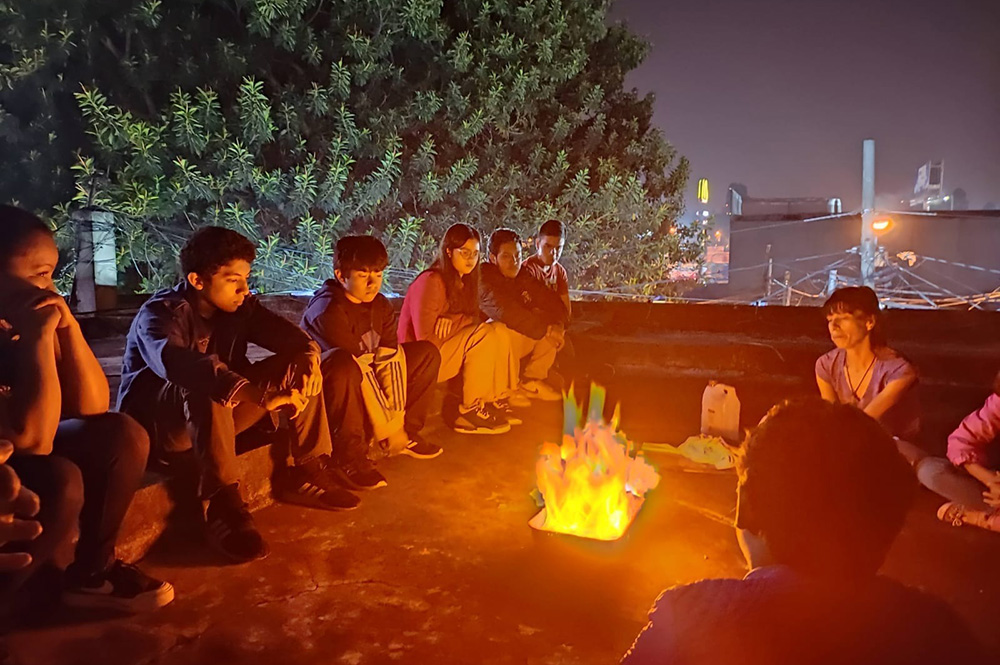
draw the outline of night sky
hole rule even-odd
[[[708,177],[713,188],[712,209],[721,210],[725,188],[731,182],[744,182],[751,196],[841,196],[846,210],[860,206],[861,141],[868,136],[876,140],[878,206],[885,208],[911,194],[918,167],[930,159],[945,160],[944,189],[965,188],[972,209],[990,202],[1000,206],[1000,0],[622,0],[617,0],[611,19],[623,20],[653,45],[645,63],[632,74],[627,84],[656,95],[656,122],[671,143],[692,161],[692,179],[688,200],[693,200],[695,178]]]

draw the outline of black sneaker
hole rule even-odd
[[[237,485],[230,485],[220,490],[211,498],[206,513],[206,526],[209,545],[234,562],[243,563],[265,558],[269,553],[269,548],[254,524],[253,519],[239,492]]]
[[[504,414],[494,410],[485,404],[467,412],[460,411],[453,425],[453,429],[458,433],[479,434],[501,434],[510,431],[510,423]]]
[[[117,559],[106,572],[88,577],[79,581],[69,581],[63,595],[63,603],[70,607],[94,609],[110,609],[131,612],[151,611],[165,606],[174,600],[174,589],[170,583],[152,578],[134,566]],[[68,572],[67,577],[71,579],[72,575]]]
[[[356,509],[361,499],[340,485],[336,477],[336,470],[328,456],[325,455],[299,466],[290,467],[280,476],[280,480],[275,486],[275,496],[281,501],[309,507],[332,511],[342,511]]]
[[[500,399],[486,405],[488,409],[491,409],[494,413],[503,417],[511,426],[515,426],[523,424],[523,420],[515,414],[512,406],[507,399]]]
[[[437,457],[443,452],[443,448],[437,445],[427,441],[418,435],[412,435],[410,443],[400,454],[407,455],[416,459],[432,459]]]
[[[375,467],[371,462],[365,460],[361,462],[339,466],[333,469],[338,479],[352,489],[363,491],[372,490],[387,486],[387,479]]]

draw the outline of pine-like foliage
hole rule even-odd
[[[699,261],[705,235],[700,229],[673,228],[689,168],[651,124],[652,99],[624,89],[624,76],[641,62],[647,46],[621,26],[606,26],[607,0],[144,0],[140,2],[0,0],[0,27],[11,40],[0,52],[0,160],[6,177],[0,181],[0,197],[49,208],[74,201],[104,206],[118,212],[122,265],[144,290],[172,281],[176,247],[199,224],[224,224],[253,237],[259,245],[258,285],[265,289],[308,288],[329,273],[329,256],[334,238],[348,231],[378,233],[386,242],[395,268],[420,268],[447,225],[461,220],[485,232],[508,225],[527,237],[547,218],[560,218],[570,227],[565,261],[575,284],[592,290],[657,282],[678,262]]]

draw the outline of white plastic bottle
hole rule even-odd
[[[711,380],[703,393],[701,419],[701,434],[708,436],[718,436],[732,444],[738,444],[740,440],[740,403],[734,387]]]

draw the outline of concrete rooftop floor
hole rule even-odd
[[[394,459],[380,464],[390,486],[365,495],[358,511],[330,514],[280,504],[257,513],[257,521],[273,548],[269,559],[244,566],[222,566],[198,541],[160,543],[143,563],[144,568],[173,582],[178,594],[174,604],[158,613],[135,617],[88,617],[61,612],[44,625],[21,631],[9,639],[18,661],[29,665],[71,665],[75,663],[193,665],[221,663],[323,665],[331,664],[432,663],[581,665],[615,663],[643,625],[650,604],[664,587],[714,576],[740,577],[745,571],[731,528],[726,524],[734,508],[735,477],[732,473],[696,472],[655,456],[663,478],[624,540],[604,547],[535,533],[526,524],[537,509],[530,498],[538,445],[560,435],[560,405],[537,405],[525,414],[525,424],[499,437],[460,436],[444,429],[436,417],[426,435],[445,444],[445,454],[433,461]],[[933,517],[938,502],[925,491],[887,563],[885,573],[948,599],[994,649],[1000,644],[994,625],[1000,580],[993,572],[1000,558],[1000,536],[945,526]],[[653,416],[625,411],[624,429],[659,430],[639,421]],[[662,395],[664,407],[654,413],[658,422],[670,422],[673,401]],[[661,439],[678,443],[688,432],[676,431]]]

